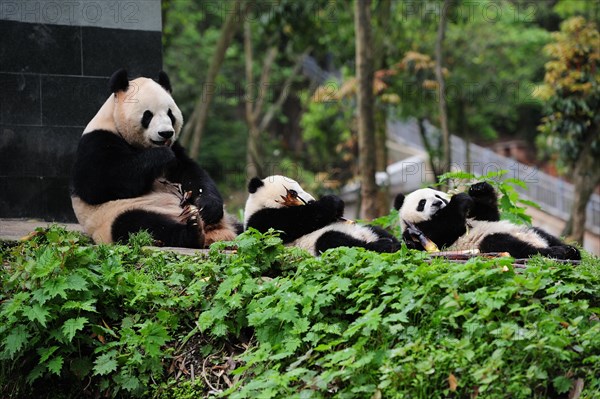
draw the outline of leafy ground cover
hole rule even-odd
[[[218,396],[233,398],[560,398],[600,398],[600,260],[586,253],[578,267],[534,257],[525,268],[514,268],[511,259],[474,259],[462,264],[430,259],[423,253],[402,250],[394,254],[377,254],[354,248],[339,248],[316,259],[297,249],[284,248],[276,234],[245,233],[235,241],[236,251],[225,251],[226,244],[215,244],[207,255],[189,256],[147,249],[148,235],[134,235],[128,245],[93,246],[82,235],[55,227],[39,231],[25,242],[0,245],[0,397],[72,398],[101,397],[192,398]]]

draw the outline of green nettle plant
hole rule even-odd
[[[579,266],[536,257],[525,266],[513,266],[511,258],[475,258],[462,263],[430,258],[426,253],[403,249],[393,254],[380,254],[357,248],[337,248],[316,258],[299,249],[284,247],[276,232],[261,234],[251,229],[231,243],[215,243],[207,253],[189,257],[145,247],[152,242],[147,234],[133,235],[127,245],[92,245],[84,236],[56,227],[38,231],[26,241],[0,245],[0,397],[17,398],[143,397],[148,398],[186,398],[209,397],[248,398],[476,398],[528,398],[567,397],[569,392],[580,392],[578,397],[593,398],[600,390],[600,260],[585,252]],[[395,225],[396,218],[391,216],[377,222],[384,226]]]
[[[516,178],[502,178],[509,172],[506,170],[502,170],[495,172],[491,172],[483,176],[478,176],[471,173],[459,171],[446,173],[439,176],[437,185],[450,185],[451,187],[462,186],[469,186],[475,182],[485,181],[491,184],[499,195],[498,205],[502,219],[506,219],[518,224],[531,224],[531,217],[526,213],[527,207],[540,209],[540,206],[535,202],[522,198],[517,190],[517,187],[525,190],[527,187],[525,182]]]

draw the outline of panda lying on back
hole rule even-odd
[[[462,250],[477,249],[484,253],[493,252],[507,252],[515,258],[524,258],[539,254],[557,259],[580,260],[579,250],[562,242],[557,238],[537,228],[514,224],[500,218],[495,190],[488,182],[481,182],[470,187],[468,193],[460,193],[451,197],[443,192],[427,188],[417,190],[406,196],[400,194],[396,197],[394,207],[398,209],[403,231],[403,238],[410,247],[422,250],[421,245],[412,241],[406,222],[413,223],[422,233],[439,247],[451,250]]]
[[[185,154],[183,147],[176,142],[183,123],[182,114],[171,96],[171,86],[168,76],[163,72],[159,73],[158,82],[142,77],[129,82],[126,70],[119,70],[110,78],[111,95],[85,129],[79,143],[72,175],[71,188],[72,204],[78,220],[86,232],[99,244],[127,240],[130,233],[146,230],[152,234],[153,238],[164,245],[196,248],[200,248],[218,240],[232,240],[235,236],[234,228],[225,218],[222,199],[213,181],[205,171]]]
[[[296,181],[283,176],[275,175],[262,180],[256,177],[251,180],[248,186],[249,196],[246,203],[245,212],[244,229],[251,227],[261,232],[265,232],[272,228],[281,232],[281,237],[285,243],[305,249],[316,256],[328,249],[342,246],[355,247],[360,247],[379,252],[395,252],[400,248],[400,244],[396,238],[384,230],[374,226],[363,226],[341,219],[344,211],[344,203],[339,197],[328,195],[316,200],[301,187]]]

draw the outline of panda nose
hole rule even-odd
[[[174,131],[161,131],[157,133],[163,138],[167,139],[171,138],[174,134]]]
[[[311,204],[317,202],[314,200],[310,200],[306,203],[309,204]]]

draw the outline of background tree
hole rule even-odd
[[[439,21],[435,45],[435,74],[438,85],[438,95],[439,117],[440,127],[442,135],[442,165],[439,170],[443,173],[450,172],[451,156],[451,147],[450,134],[448,124],[448,119],[446,99],[446,89],[445,80],[443,72],[444,54],[444,42],[446,31],[447,19],[447,15],[451,1],[449,0],[444,0],[442,7],[439,14]]]
[[[216,89],[216,78],[225,57],[225,53],[231,42],[234,34],[242,24],[249,9],[249,5],[242,0],[235,0],[232,5],[233,7],[227,14],[225,21],[222,26],[220,35],[214,52],[209,65],[207,75],[202,89],[202,93],[196,102],[196,105],[184,132],[184,136],[188,135],[189,143],[189,150],[191,158],[197,158],[199,154],[200,144],[210,105]]]
[[[545,3],[525,3],[521,5],[504,2],[479,1],[467,3],[469,7],[478,6],[470,14],[454,12],[450,9],[448,30],[446,40],[446,65],[451,72],[447,78],[447,97],[449,112],[449,124],[451,132],[470,142],[488,143],[494,140],[522,139],[533,146],[541,113],[541,102],[532,95],[543,78],[545,57],[532,57],[550,40],[550,34],[539,26],[534,17],[545,10]]]
[[[318,195],[336,190],[359,175],[357,144],[356,96],[319,103],[312,101],[314,88],[328,78],[345,86],[348,77],[356,76],[354,9],[329,0],[298,1],[282,0],[276,2],[253,2],[247,18],[251,29],[252,68],[253,80],[258,87],[271,47],[277,49],[268,77],[270,91],[259,108],[257,93],[248,92],[243,32],[237,28],[226,51],[215,81],[216,89],[205,122],[198,159],[217,181],[234,210],[245,200],[246,152],[250,127],[245,99],[252,99],[252,122],[260,127],[263,120],[271,120],[257,137],[267,173],[276,172],[287,173],[289,164],[294,166],[293,173],[303,174],[305,184],[315,175],[316,184],[310,187]],[[446,7],[447,17],[443,53],[444,65],[450,73],[445,76],[449,132],[484,145],[496,140],[525,139],[533,145],[542,113],[542,102],[532,94],[543,79],[545,58],[537,55],[550,38],[549,31],[558,30],[560,20],[575,15],[597,16],[598,9],[592,2],[561,0],[534,2],[523,0],[488,0],[452,1],[447,9],[443,0],[426,0],[415,2],[371,0],[369,10],[372,14],[372,45],[375,79],[383,82],[385,89],[374,94],[376,145],[376,171],[385,169],[384,127],[389,117],[416,118],[433,133],[440,118],[436,100],[438,90],[433,67],[420,69],[419,56],[434,62],[436,38],[442,13]],[[223,27],[235,1],[199,2],[163,0],[164,66],[173,81],[176,99],[190,126],[194,123],[193,110],[202,91]],[[302,72],[293,77],[299,57],[309,47],[311,59],[326,73],[309,74],[303,62]],[[429,136],[432,152],[441,147],[435,134]],[[281,106],[277,105],[282,85],[289,89]],[[551,169],[558,155],[545,158]],[[232,191],[239,191],[239,197],[228,197]]]
[[[375,178],[375,128],[373,108],[373,79],[374,73],[373,69],[370,9],[371,4],[370,0],[355,0],[355,26],[356,36],[355,40],[356,46],[356,76],[358,85],[357,96],[359,159],[360,188],[361,210],[360,215],[362,219],[372,219],[377,217],[377,186]]]
[[[555,155],[559,163],[569,171],[575,187],[571,216],[562,234],[582,244],[585,230],[586,206],[591,195],[600,182],[600,95],[600,36],[596,24],[587,21],[582,17],[574,17],[561,24],[561,31],[553,34],[554,41],[546,46],[545,51],[552,58],[546,65],[546,75],[539,96],[546,101],[547,116],[542,119],[540,145]]]

